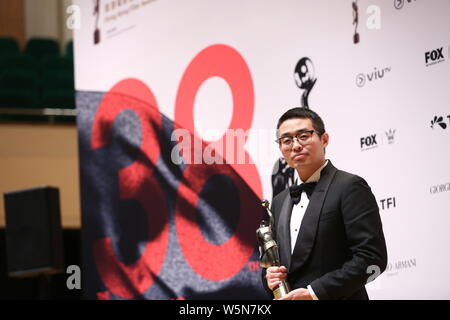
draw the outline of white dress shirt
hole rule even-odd
[[[302,221],[305,213],[307,209],[309,203],[309,199],[306,192],[302,191],[299,203],[293,206],[293,209],[291,215],[290,224],[291,246],[291,254],[293,253]],[[322,169],[329,163],[327,159],[324,164],[317,170],[311,175],[305,183],[315,182],[319,181]],[[294,180],[294,184],[299,184],[303,183],[298,174],[297,170],[295,170]],[[309,284],[307,288],[314,300],[318,300],[318,299],[310,285]]]

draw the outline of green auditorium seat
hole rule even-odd
[[[13,69],[24,69],[31,70],[37,72],[39,71],[39,66],[36,60],[33,56],[25,55],[17,55],[12,54],[8,55],[5,55],[0,57],[0,70]]]
[[[44,38],[33,38],[28,40],[25,47],[24,54],[34,56],[38,60],[45,56],[59,56],[59,46],[56,40]]]
[[[50,71],[62,70],[68,72],[72,72],[72,74],[74,70],[73,61],[71,58],[65,57],[50,56],[47,56],[43,57],[40,63],[40,67],[42,72],[44,73]]]
[[[0,75],[7,67],[7,60],[9,56],[10,55],[0,55]]]
[[[7,59],[12,56],[20,56],[20,52],[19,47],[17,42],[14,38],[4,37],[0,37],[0,73],[5,70],[8,65],[8,63]]]
[[[37,73],[31,70],[10,68],[0,74],[0,107],[4,107],[11,108],[15,107],[20,108],[32,108],[39,107],[39,91],[38,78]]]
[[[45,108],[75,108],[74,72],[66,71],[62,69],[56,69],[54,70],[48,70],[44,72],[43,77],[42,87],[41,106]]]
[[[0,55],[6,55],[4,54],[11,55],[9,54],[19,55],[20,51],[18,43],[16,39],[8,37],[0,37]]]

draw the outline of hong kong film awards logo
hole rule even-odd
[[[295,179],[295,173],[293,168],[289,166],[285,159],[281,156],[275,163],[272,172],[271,181],[272,179],[272,193],[274,197],[281,192],[290,186],[296,183],[294,179]]]
[[[308,102],[309,95],[317,80],[315,73],[314,66],[310,58],[306,57],[302,57],[297,63],[294,70],[294,80],[298,88],[302,90],[301,103],[301,107],[309,109],[309,100]],[[291,185],[295,183],[294,178],[294,169],[290,167],[286,161],[281,157],[274,163],[272,174],[272,185],[273,197]]]
[[[358,32],[357,31],[359,19],[359,15],[358,10],[357,0],[353,2],[352,1],[353,17],[353,23],[355,26],[355,28],[353,38],[353,43],[355,44],[359,43],[360,39],[360,36]]]
[[[93,15],[96,17],[94,35],[94,44],[96,44],[100,43],[100,31],[99,26],[100,8],[100,0],[93,0],[94,2],[94,10]]]
[[[307,57],[302,57],[298,62],[295,68],[294,73],[294,79],[297,86],[299,88],[303,91],[301,99],[301,107],[309,109],[309,104],[308,99],[309,95],[317,80],[315,75],[314,66],[311,60]]]

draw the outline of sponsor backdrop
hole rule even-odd
[[[450,168],[450,89],[450,2],[445,0],[371,1],[314,1],[104,0],[96,1],[74,0],[80,11],[81,25],[74,33],[80,159],[84,261],[83,274],[86,299],[135,299],[268,298],[261,286],[255,231],[263,215],[258,201],[263,198],[272,199],[272,195],[293,182],[292,172],[285,168],[274,140],[276,121],[283,112],[294,106],[310,107],[323,117],[331,141],[326,154],[338,168],[361,175],[368,181],[378,201],[388,248],[389,262],[387,270],[367,287],[371,299],[450,299],[450,249]],[[376,269],[367,271],[376,276]]]

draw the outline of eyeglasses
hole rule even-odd
[[[290,148],[293,146],[294,140],[295,139],[303,146],[307,145],[307,144],[311,143],[313,133],[316,132],[319,136],[320,134],[318,131],[314,130],[303,130],[292,136],[286,135],[275,140],[281,147],[286,148]]]

